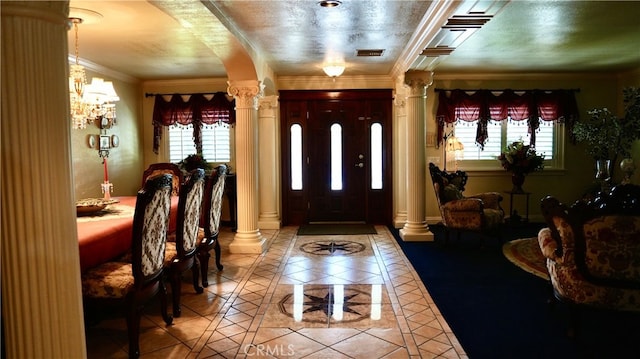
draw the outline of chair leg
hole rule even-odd
[[[200,264],[200,268],[202,277],[202,286],[207,288],[208,284],[208,265],[210,256],[209,251],[205,248],[199,248],[198,251],[197,256],[199,260]]]
[[[181,274],[177,269],[172,269],[169,276],[172,292],[172,305],[173,317],[180,317],[181,315],[180,301],[181,293]]]
[[[195,292],[199,294],[204,292],[203,291],[203,286],[202,288],[199,284],[200,278],[199,279],[200,270],[200,266],[198,258],[198,256],[194,256],[193,259],[193,264],[191,268],[193,280],[193,284]]]
[[[141,310],[141,306],[137,305],[137,303],[133,303],[128,305],[126,316],[126,321],[128,333],[129,349],[129,358],[139,358],[140,354],[139,345],[139,334],[140,328]]]
[[[221,250],[219,242],[220,241],[216,238],[214,249],[215,251],[215,258],[216,264],[218,271],[222,271],[223,270],[223,266],[221,263]]]
[[[173,317],[168,314],[168,309],[167,290],[165,285],[163,281],[161,279],[159,282],[159,292],[161,307],[161,314],[163,319],[167,325],[171,325],[173,321]]]

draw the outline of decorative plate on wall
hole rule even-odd
[[[111,138],[111,144],[114,148],[119,146],[119,138],[118,136],[114,134]]]

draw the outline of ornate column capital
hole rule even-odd
[[[272,113],[275,115],[274,109],[275,110],[278,106],[278,96],[273,95],[271,96],[261,97],[258,102],[259,102],[259,108],[260,112],[268,113]]]
[[[414,97],[419,96],[426,96],[426,91],[429,86],[433,83],[433,72],[429,71],[413,71],[411,72],[407,72],[405,76],[405,85],[408,87],[410,94],[408,95]]]
[[[236,101],[236,109],[245,108],[249,108],[258,109],[258,98],[262,96],[264,85],[260,81],[254,80],[244,80],[242,81],[229,81],[227,91],[229,95],[233,96]]]

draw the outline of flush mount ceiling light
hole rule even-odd
[[[345,69],[345,65],[343,64],[335,63],[331,63],[323,66],[323,70],[327,76],[332,77],[335,81],[335,78],[339,76],[343,73]]]
[[[319,1],[318,3],[321,7],[330,8],[336,7],[340,5],[341,5],[342,2],[337,0],[322,0],[324,1]]]

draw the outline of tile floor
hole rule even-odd
[[[235,234],[224,228],[220,236],[223,253],[224,270],[219,272],[210,264],[209,285],[203,294],[195,294],[187,273],[183,281],[182,316],[174,319],[172,326],[166,326],[160,316],[157,302],[147,306],[141,325],[140,345],[142,358],[368,358],[467,358],[465,353],[430,297],[428,292],[386,226],[375,226],[378,234],[341,236],[297,236],[297,227],[260,231],[267,240],[268,248],[263,254],[230,254],[227,249]],[[114,317],[86,327],[88,358],[126,358],[128,347],[124,318]]]

